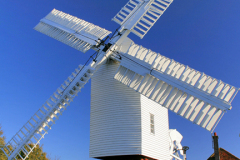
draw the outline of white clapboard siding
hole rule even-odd
[[[76,49],[85,53],[87,51],[94,45],[96,45],[99,41],[99,39],[103,39],[104,38],[109,34],[112,32],[95,25],[78,18],[57,10],[53,9],[46,17],[42,19],[39,23],[34,29],[53,38],[62,42]]]
[[[90,131],[90,157],[101,157],[119,155],[141,154],[141,117],[140,100],[139,102],[140,96],[138,93],[119,83],[118,83],[112,78],[116,71],[119,65],[113,64],[106,65],[100,67],[96,73],[92,78],[91,83],[91,108]]]
[[[121,64],[114,78],[119,81],[152,100],[171,110],[179,115],[212,132],[227,109],[231,109],[231,103],[239,89],[223,82],[220,80],[215,79],[191,68],[161,55],[136,44],[132,43],[127,52],[120,54],[121,58]]]
[[[90,157],[101,157],[123,155],[143,155],[157,159],[165,159],[170,155],[166,155],[169,151],[168,133],[168,111],[154,102],[155,104],[150,105],[149,100],[139,94],[126,86],[114,80],[113,77],[119,65],[115,63],[111,62],[100,67],[97,72],[92,78],[91,85],[91,108],[90,131]],[[155,115],[156,129],[156,135],[150,135],[150,112]],[[166,149],[167,151],[163,153]]]
[[[23,160],[27,158],[28,156],[40,141],[48,132],[48,131],[62,113],[70,104],[81,89],[88,81],[95,71],[95,69],[88,66],[84,67],[80,65],[57,90],[43,105],[30,119],[2,149],[5,152],[4,150],[8,150],[6,154],[8,157],[8,159],[14,159],[19,155]],[[20,152],[24,152],[24,157],[20,156]],[[32,144],[31,147],[27,144]]]
[[[141,96],[141,105],[142,111],[141,109],[142,133],[142,155],[145,155],[152,158],[162,160],[169,159],[169,132],[168,134],[169,129],[168,114],[168,110],[155,102],[142,95]],[[154,114],[154,124],[155,132],[153,135],[150,131],[150,114]]]
[[[112,20],[119,24],[125,28],[129,29],[133,33],[141,38],[143,38],[151,28],[165,11],[173,1],[174,0],[151,0],[147,1],[141,0],[130,0],[117,14]]]

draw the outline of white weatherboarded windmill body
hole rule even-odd
[[[76,69],[72,74],[39,110],[6,145],[5,150],[9,150],[8,152],[9,159],[14,159],[22,151],[27,156],[32,150],[28,144],[31,143],[37,144],[44,136],[50,127],[69,104],[88,80],[92,77],[91,126],[90,156],[98,158],[121,155],[143,155],[155,159],[163,159],[170,158],[169,150],[168,123],[167,109],[172,111],[206,129],[212,132],[223,115],[226,110],[231,109],[231,103],[238,90],[238,89],[223,82],[202,73],[136,44],[126,36],[131,32],[142,38],[159,18],[171,3],[173,1],[161,0],[150,1],[136,0],[130,0],[113,19],[122,26],[111,38],[106,45],[103,40],[110,32],[85,21],[59,11],[55,9],[37,25],[35,29],[68,45],[83,52],[93,49],[97,51],[93,61]],[[113,143],[108,138],[119,139],[119,143]],[[151,147],[160,147],[154,151]],[[108,99],[115,99],[114,104]],[[12,145],[13,150],[8,149]],[[150,141],[152,146],[148,144]],[[150,147],[151,152],[148,151]]]

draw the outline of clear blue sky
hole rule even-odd
[[[14,135],[74,70],[79,64],[83,64],[93,52],[91,51],[84,54],[72,48],[34,30],[34,26],[54,8],[78,17],[114,32],[118,25],[110,19],[123,7],[128,0],[37,0],[0,0],[0,60],[0,122],[7,138],[7,141]],[[198,70],[237,87],[240,87],[239,61],[240,57],[240,0],[175,0],[169,8],[149,32],[142,40],[132,34],[130,36],[136,43]],[[44,151],[61,157],[62,160],[70,160],[89,159],[90,102],[90,82],[85,87],[76,99],[75,98],[71,105],[64,113],[41,142],[44,146]],[[190,149],[187,154],[189,160],[200,160],[207,159],[213,152],[211,135],[209,132],[177,115],[169,111],[169,118],[170,128],[177,129],[183,136],[182,145],[188,145]],[[240,158],[239,146],[240,142],[239,132],[240,134],[240,97],[238,94],[232,104],[233,108],[225,114],[217,127],[215,131],[219,134],[219,145]]]

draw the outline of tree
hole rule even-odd
[[[53,158],[51,154],[48,154],[47,157],[49,160],[60,160],[60,157],[55,155]]]
[[[29,155],[26,159],[27,160],[49,160],[51,159],[47,158],[47,153],[43,152],[43,145],[39,146],[41,145],[38,144]],[[1,148],[6,144],[5,141],[5,137],[3,136],[3,132],[1,128],[1,124],[0,126],[0,148]],[[0,160],[7,160],[7,158],[3,151],[1,149],[0,151]],[[20,153],[21,157],[25,158],[25,154],[21,151]],[[15,157],[19,160],[21,160],[21,158],[19,156]],[[33,145],[34,144],[28,144],[32,149]],[[10,145],[8,148],[11,150],[12,150]],[[30,150],[28,148],[24,148],[28,151]],[[6,149],[5,152],[8,152]]]
[[[0,148],[2,148],[5,144],[5,137],[3,136],[3,132],[1,128],[1,124],[0,127]],[[0,160],[7,160],[7,158],[3,151],[1,149],[0,151]]]
[[[26,159],[27,160],[49,160],[47,157],[47,153],[43,152],[43,148],[42,147],[43,145],[40,146],[39,144],[37,145],[36,146]],[[21,157],[25,158],[25,154],[21,151],[20,153]],[[31,147],[32,149],[33,145],[34,144],[28,144],[30,148]],[[17,158],[18,160],[22,160],[21,159],[18,155]],[[24,148],[28,151],[30,150],[28,148]]]

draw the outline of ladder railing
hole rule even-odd
[[[48,131],[62,113],[70,104],[73,100],[73,99],[88,81],[95,71],[95,69],[89,66],[83,67],[80,65],[57,90],[45,103],[30,119],[13,137],[2,149],[4,153],[5,153],[9,160],[20,158],[23,160],[26,159],[31,152],[45,135],[49,132]],[[23,155],[19,153],[23,153],[24,157]]]

